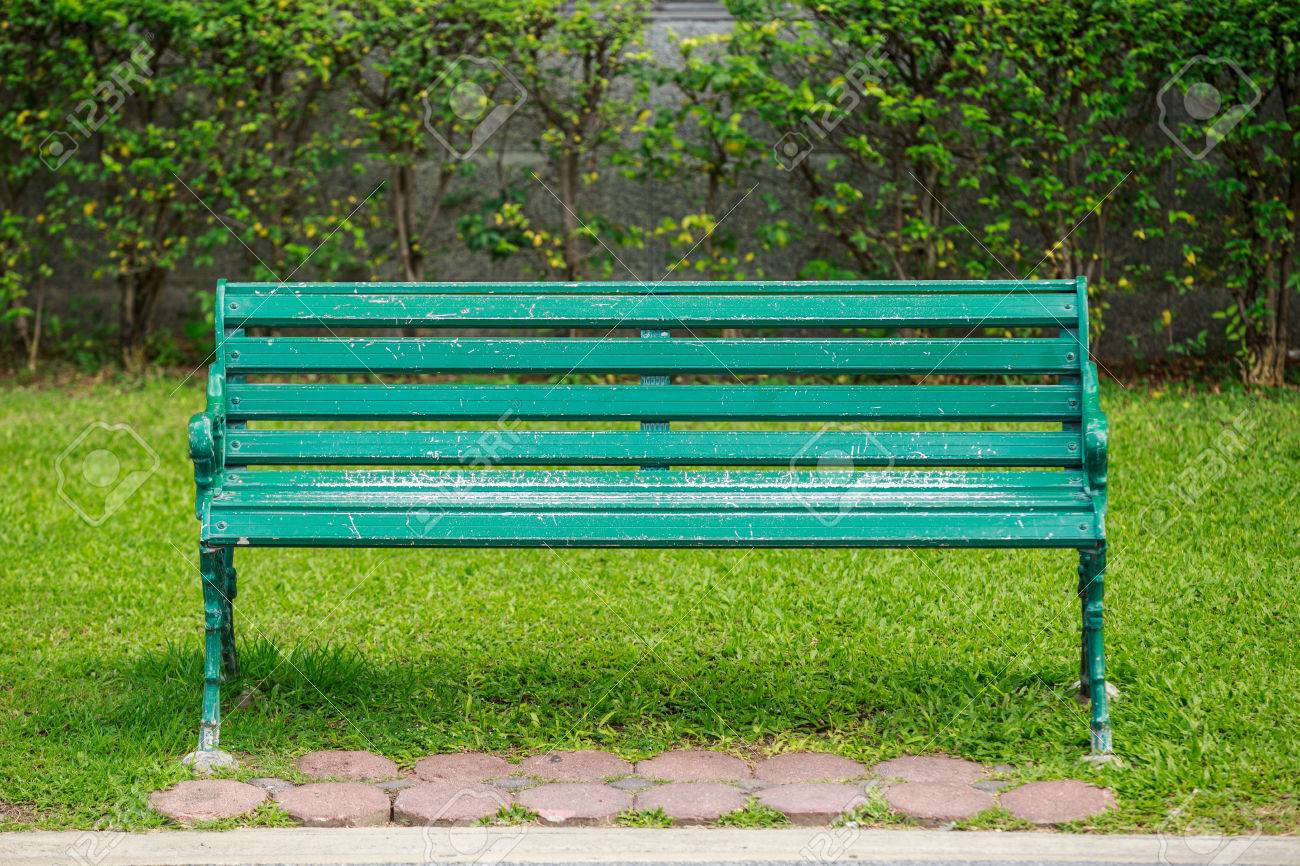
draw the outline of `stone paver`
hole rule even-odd
[[[677,824],[700,824],[715,821],[724,815],[745,808],[748,797],[732,785],[714,782],[682,782],[657,786],[637,794],[635,801],[637,810],[662,809],[664,813]]]
[[[297,770],[307,776],[318,779],[342,779],[352,781],[380,781],[400,776],[395,762],[367,751],[324,750],[311,752],[299,758],[295,765]]]
[[[592,825],[609,824],[622,812],[632,808],[633,798],[631,794],[602,784],[582,783],[552,783],[521,792],[517,795],[516,800],[522,806],[537,813],[543,823],[570,825]]]
[[[760,791],[757,795],[760,802],[784,814],[794,825],[820,825],[829,823],[842,814],[867,800],[858,786],[828,783],[797,783],[777,786]]]
[[[540,783],[536,778],[521,776],[508,776],[489,780],[489,784],[506,791],[514,792],[538,786]]]
[[[1017,817],[1039,825],[1055,824],[1084,819],[1098,814],[1116,806],[1112,791],[1075,780],[1029,783],[1001,795],[1000,804]]]
[[[678,750],[664,753],[650,759],[636,763],[636,773],[647,778],[671,782],[732,782],[751,777],[750,769],[744,761],[734,756],[719,752],[703,750]]]
[[[885,790],[885,798],[892,809],[906,816],[928,822],[944,822],[966,819],[994,806],[993,795],[967,785],[942,782],[907,782],[889,787]]]
[[[827,753],[799,752],[778,755],[760,762],[755,768],[754,774],[756,778],[774,784],[787,784],[818,781],[831,782],[842,782],[862,776],[867,772],[862,764],[840,756]]]
[[[254,778],[248,783],[258,787],[271,794],[294,787],[294,784],[286,780],[273,777]]]
[[[456,782],[433,782],[420,784],[399,792],[393,807],[393,819],[401,823],[420,826],[435,825],[452,825],[467,826],[494,815],[511,803],[510,795],[491,785]]]
[[[155,792],[150,796],[150,803],[154,809],[171,819],[180,823],[190,823],[194,821],[211,821],[235,817],[251,811],[267,799],[267,792],[260,787],[232,780],[200,780],[196,781],[183,781],[168,790]]]
[[[275,799],[289,815],[308,827],[346,827],[383,825],[389,820],[391,804],[387,793],[374,786],[357,783],[314,783],[279,792]]]
[[[629,763],[612,754],[596,750],[558,751],[524,759],[519,768],[521,772],[554,782],[602,782],[607,778],[630,774],[633,769]]]
[[[473,752],[435,755],[420,760],[414,767],[415,776],[426,782],[440,782],[445,781],[475,783],[509,775],[512,769],[511,765],[504,759],[491,755]]]
[[[980,764],[966,760],[940,756],[904,756],[876,764],[872,769],[873,773],[882,778],[896,778],[908,782],[963,784],[971,784],[987,775],[989,771]]]
[[[636,776],[629,776],[609,783],[610,786],[617,789],[634,793],[654,787],[655,783],[647,779]]]

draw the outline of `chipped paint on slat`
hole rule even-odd
[[[870,420],[893,421],[933,419],[1043,421],[1079,419],[1081,395],[1077,385],[692,385],[668,389],[639,385],[468,385],[230,384],[228,417],[243,420],[399,420],[428,419],[492,421],[506,416],[521,420]]]
[[[799,294],[914,294],[957,293],[1004,295],[1010,293],[1038,294],[1073,293],[1076,285],[1073,279],[1034,279],[1025,280],[893,280],[797,281],[668,281],[653,283],[611,281],[587,283],[563,282],[367,282],[363,283],[253,282],[228,282],[232,296],[265,297],[272,294],[303,295],[443,294],[458,295],[615,294],[622,295]]]
[[[800,328],[995,327],[1061,327],[1078,321],[1072,294],[1025,295],[942,294],[852,295],[669,295],[657,298],[657,304],[644,304],[644,298],[625,295],[520,295],[470,296],[399,294],[356,295],[302,295],[271,293],[254,301],[227,301],[226,318],[242,326],[295,327],[430,327],[452,322],[463,328],[593,328],[664,329],[674,327]]]
[[[971,431],[823,431],[811,440],[808,432],[774,431],[512,431],[505,447],[494,450],[493,465],[640,465],[644,464],[816,466],[846,454],[855,467],[894,466],[1026,466],[1078,468],[1082,463],[1077,435],[1065,432]],[[226,465],[477,465],[482,463],[481,431],[398,430],[247,430],[227,438],[225,459]]]
[[[229,338],[222,347],[228,369],[250,372],[490,373],[533,373],[610,372],[659,376],[679,373],[750,374],[871,374],[892,376],[936,374],[1061,374],[1077,370],[1077,344],[1071,339],[992,338],[974,339],[680,339],[642,342],[622,339],[548,338],[391,338],[349,339],[330,337],[243,338]]]

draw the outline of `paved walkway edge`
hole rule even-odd
[[[223,832],[173,831],[132,834],[105,832],[27,832],[0,834],[0,862],[8,866],[256,866],[465,863],[494,864],[562,864],[867,863],[1162,864],[1232,863],[1238,866],[1299,866],[1300,837],[1235,837],[1228,839],[1188,839],[1184,837],[871,830],[824,828],[788,829],[565,829],[530,827],[504,827],[297,829],[243,829]]]

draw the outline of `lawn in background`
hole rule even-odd
[[[1171,830],[1294,832],[1300,828],[1300,682],[1297,578],[1300,568],[1300,396],[1294,391],[1246,394],[1200,386],[1125,389],[1113,384],[1103,394],[1112,425],[1107,641],[1111,679],[1123,693],[1112,714],[1122,767],[1094,768],[1079,761],[1087,747],[1087,716],[1069,687],[1077,677],[1078,618],[1073,551],[240,551],[237,623],[246,677],[224,689],[223,745],[241,757],[239,776],[292,775],[291,760],[314,748],[368,748],[408,765],[425,753],[474,748],[521,755],[554,748],[598,747],[633,758],[692,743],[753,755],[794,748],[833,750],[868,763],[903,753],[942,753],[1018,767],[1013,779],[1088,778],[1115,789],[1120,808],[1087,826],[1103,831]],[[202,621],[185,420],[202,405],[202,385],[179,377],[65,387],[0,387],[0,827],[161,827],[146,803],[147,793],[188,776],[177,760],[194,746],[199,712]],[[129,424],[160,461],[116,513],[92,527],[57,495],[57,457],[88,424]]]

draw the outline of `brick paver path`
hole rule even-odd
[[[793,825],[819,825],[828,824],[841,815],[866,802],[867,798],[860,787],[838,783],[795,783],[761,790],[757,796],[761,803],[782,813]]]
[[[366,751],[315,751],[302,756],[295,764],[296,769],[304,775],[316,779],[338,779],[352,781],[380,781],[397,777],[400,772],[393,761]]]
[[[993,807],[995,803],[993,795],[968,785],[944,782],[907,782],[888,787],[885,792],[885,798],[890,807],[903,815],[926,822],[946,822],[967,819]]]
[[[357,783],[314,783],[279,792],[275,796],[276,801],[290,816],[309,827],[350,827],[383,825],[390,820],[391,806],[388,795],[376,786]]]
[[[364,751],[318,751],[304,755],[294,764],[303,777],[346,780],[297,785],[279,778],[257,778],[250,784],[229,780],[188,781],[149,796],[154,809],[179,824],[247,816],[271,796],[290,817],[307,826],[366,826],[390,823],[467,825],[492,820],[503,808],[520,807],[542,823],[557,825],[612,825],[628,812],[660,810],[676,824],[707,824],[748,806],[752,798],[798,825],[826,825],[879,796],[894,813],[922,825],[950,824],[1000,806],[1018,818],[1046,827],[1088,819],[1116,806],[1111,791],[1076,780],[1030,782],[988,779],[989,775],[1016,776],[1015,766],[989,766],[949,756],[903,756],[867,766],[843,756],[819,752],[790,752],[754,761],[720,751],[685,749],[663,753],[632,764],[612,753],[596,750],[559,751],[531,756],[516,764],[497,755],[471,752],[427,756],[405,774],[389,759]]]
[[[419,784],[398,793],[393,806],[393,819],[400,823],[415,825],[472,825],[483,819],[492,817],[511,804],[511,795],[493,786],[458,782],[432,782]]]
[[[607,785],[588,783],[552,783],[521,792],[517,796],[517,801],[526,808],[536,813],[545,824],[592,825],[610,824],[620,814],[631,809],[633,805],[633,795]]]
[[[510,775],[513,768],[505,759],[496,756],[480,753],[453,753],[427,757],[417,762],[414,768],[415,775],[422,780],[429,782],[481,782]]]
[[[737,757],[723,753],[700,750],[669,751],[651,759],[638,762],[635,769],[638,775],[650,779],[671,782],[731,782],[751,778],[751,773],[746,763]]]
[[[758,779],[775,784],[785,784],[811,782],[843,782],[866,775],[866,769],[861,763],[829,753],[797,752],[778,755],[760,762],[755,769],[755,775]]]
[[[611,753],[593,750],[559,751],[526,758],[519,766],[521,772],[549,781],[562,782],[584,782],[597,783],[609,778],[630,774],[633,769],[632,765]]]
[[[197,821],[212,821],[236,817],[250,812],[267,799],[267,792],[260,787],[232,780],[182,781],[170,789],[153,793],[150,797],[150,803],[154,809],[176,822],[185,824]]]
[[[1115,799],[1111,791],[1079,781],[1064,780],[1059,781],[1033,782],[1003,793],[1001,797],[1002,806],[1018,818],[1042,825],[1059,824],[1088,818],[1114,807]]]
[[[637,810],[649,810],[660,809],[677,824],[700,824],[713,822],[725,815],[745,808],[748,798],[746,794],[734,786],[713,782],[681,782],[652,787],[638,794],[635,801]]]
[[[969,785],[989,774],[989,770],[975,762],[941,756],[905,756],[876,764],[872,769],[872,773],[882,779],[897,778],[907,782],[963,784]]]

